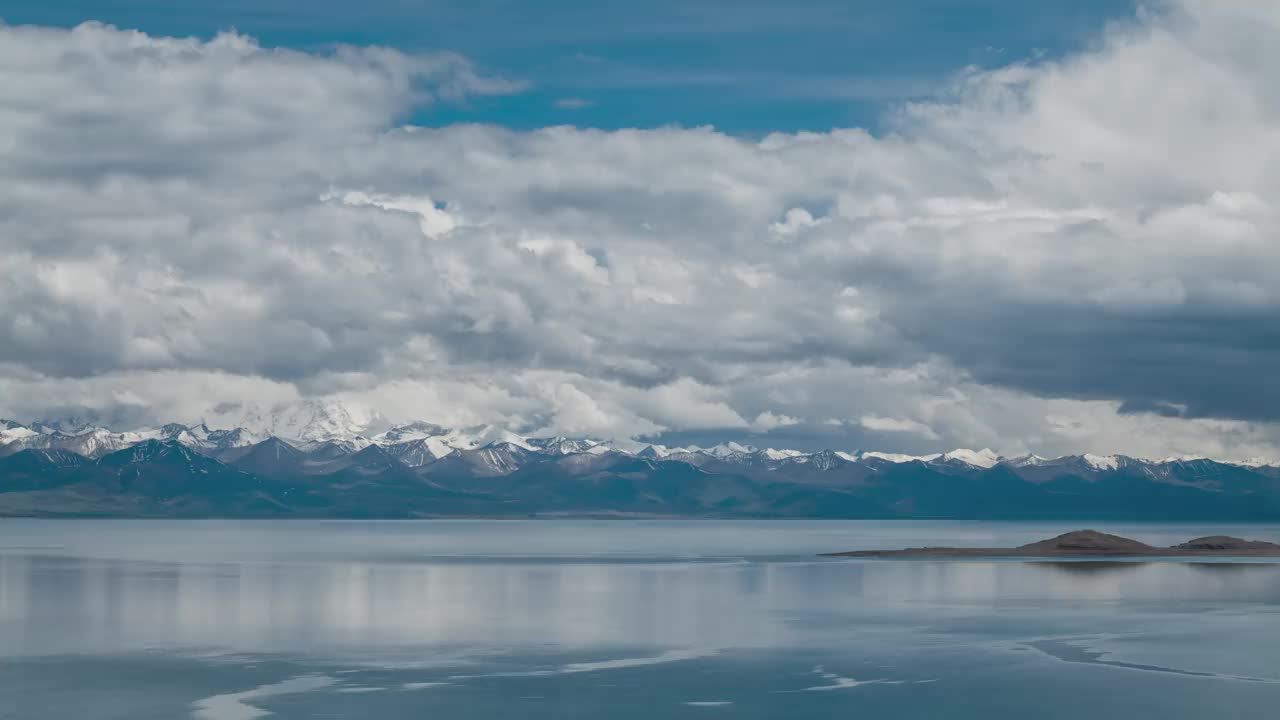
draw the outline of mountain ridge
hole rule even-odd
[[[1204,461],[1249,468],[1280,468],[1280,462],[1256,457],[1236,461],[1197,456],[1173,456],[1157,460],[1120,454],[1104,455],[1085,453],[1048,457],[1031,454],[1004,457],[988,448],[977,450],[962,448],[929,454],[913,455],[872,450],[845,451],[828,448],[811,452],[782,448],[762,448],[733,441],[710,447],[670,447],[654,443],[623,443],[586,437],[522,435],[490,424],[455,429],[422,420],[392,425],[378,433],[366,433],[367,426],[352,424],[330,424],[328,428],[345,427],[342,431],[317,431],[309,424],[296,437],[242,427],[212,430],[203,422],[197,424],[167,423],[160,427],[117,431],[101,425],[77,424],[71,431],[63,430],[67,423],[37,421],[27,424],[0,418],[0,457],[28,448],[63,449],[92,459],[152,439],[173,440],[196,449],[216,451],[247,447],[274,437],[302,450],[327,444],[340,444],[359,450],[370,445],[393,447],[416,441],[424,460],[427,455],[437,460],[454,451],[475,449],[497,443],[513,444],[529,451],[565,454],[614,451],[642,457],[663,458],[697,455],[736,462],[783,461],[822,457],[829,463],[833,457],[852,462],[879,460],[892,463],[955,463],[983,469],[1005,464],[1016,467],[1051,467],[1071,463],[1084,464],[1096,470],[1116,469],[1123,464],[1169,465]]]
[[[269,436],[249,444],[255,432],[169,424],[158,429],[115,432],[80,426],[74,435],[51,425],[29,426],[6,420],[0,427],[0,515],[189,517],[428,517],[576,515],[678,517],[771,517],[1206,520],[1280,520],[1280,469],[1263,465],[1224,463],[1203,458],[1150,461],[1122,456],[1000,457],[989,451],[953,451],[924,456],[823,450],[812,454],[727,443],[713,448],[647,446],[629,450],[603,440],[524,437],[488,425],[458,431],[429,423],[394,426],[376,434],[306,440]],[[92,451],[82,456],[59,443]]]

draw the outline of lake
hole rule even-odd
[[[1274,718],[1280,697],[1280,563],[861,560],[816,557],[823,552],[929,545],[1011,546],[1077,529],[1077,525],[932,521],[165,521],[0,519],[0,720],[72,718],[247,720],[254,718],[1019,718]],[[1280,541],[1280,525],[1101,525],[1096,528],[1164,546],[1213,533]]]

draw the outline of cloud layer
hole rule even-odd
[[[271,49],[232,33],[207,41],[153,37],[94,24],[67,30],[0,27],[0,405],[0,413],[31,417],[80,406],[145,421],[201,417],[225,402],[279,403],[329,394],[376,407],[394,419],[508,423],[552,431],[626,437],[664,433],[769,433],[773,444],[924,450],[941,444],[1058,451],[1199,452],[1241,456],[1274,452],[1280,388],[1268,376],[1280,362],[1278,217],[1280,134],[1280,10],[1263,2],[1186,0],[1111,28],[1087,54],[959,75],[941,100],[901,107],[882,137],[854,129],[747,139],[700,127],[605,131],[559,127],[523,132],[488,126],[410,127],[403,118],[424,104],[520,90],[453,55],[413,56],[383,48],[341,48],[323,55]]]

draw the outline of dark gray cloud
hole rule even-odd
[[[1086,306],[1041,306],[995,300],[983,303],[934,297],[932,302],[905,311],[902,327],[910,323],[913,339],[946,356],[980,382],[1022,389],[1043,396],[1120,400],[1122,412],[1153,412],[1166,416],[1231,418],[1270,421],[1280,418],[1280,389],[1266,380],[1280,359],[1280,309],[1216,309],[1195,305],[1125,312]]]

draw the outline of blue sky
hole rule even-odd
[[[785,3],[756,0],[658,0],[642,3],[486,0],[368,0],[358,3],[323,0],[226,0],[196,3],[167,0],[4,0],[0,14],[6,23],[70,26],[92,19],[157,35],[209,36],[228,27],[256,37],[265,45],[317,50],[333,43],[385,45],[409,51],[452,50],[465,55],[489,72],[528,83],[529,91],[512,96],[472,99],[462,106],[439,106],[411,120],[426,125],[482,121],[522,129],[561,124],[604,128],[712,125],[729,133],[755,135],[773,130],[821,130],[852,126],[879,129],[886,110],[905,100],[930,96],[951,75],[968,66],[995,67],[1038,55],[1051,57],[1088,48],[1108,21],[1133,17],[1133,0],[1082,0],[1039,2],[1020,0],[797,0]]]

